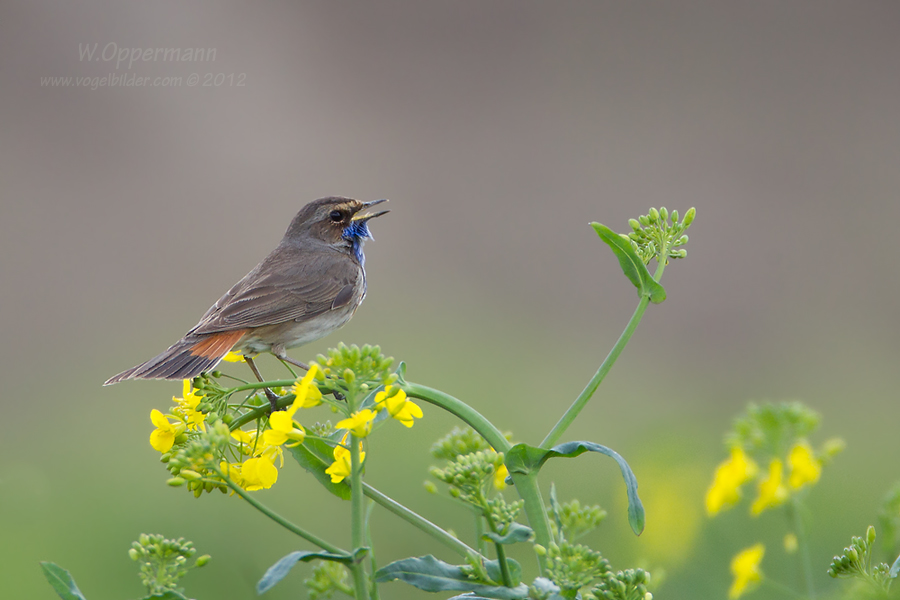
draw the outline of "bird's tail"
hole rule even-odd
[[[235,345],[247,330],[238,330],[202,335],[187,335],[158,356],[108,379],[103,385],[110,385],[128,379],[164,379],[175,380],[192,378],[214,367]]]

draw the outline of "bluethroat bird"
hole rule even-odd
[[[349,321],[366,296],[363,244],[370,236],[368,221],[389,211],[368,213],[364,210],[387,200],[366,202],[342,197],[326,197],[307,204],[295,216],[278,246],[252,270],[219,299],[184,337],[156,357],[112,377],[103,384],[108,385],[128,379],[188,379],[214,368],[230,350],[243,353],[255,375],[262,381],[251,356],[268,351],[283,361],[305,368],[304,364],[288,357],[284,350],[320,339]]]

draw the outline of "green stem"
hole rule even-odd
[[[362,483],[362,463],[360,455],[360,438],[351,433],[350,438],[351,472],[351,540],[354,553],[365,546],[365,498]],[[364,566],[359,562],[355,562],[351,567],[354,580],[355,594],[356,600],[368,600],[370,596],[368,582]]]
[[[473,557],[481,560],[485,559],[481,554],[438,526],[387,496],[367,483],[363,482],[363,488],[365,495],[390,512],[418,528],[461,556],[466,557]]]
[[[537,481],[537,472],[532,472],[527,474],[515,473],[511,475],[517,492],[524,501],[524,507],[527,519],[535,535],[535,542],[546,548],[552,541],[550,523]],[[543,561],[538,560],[542,575],[544,570]]]
[[[348,552],[337,547],[294,524],[279,515],[261,503],[236,484],[223,473],[219,473],[230,489],[252,506],[268,517],[288,530],[328,552],[341,555],[350,556]]]
[[[802,507],[796,496],[793,496],[789,508],[794,525],[798,542],[799,553],[809,600],[815,600],[816,596],[814,585],[814,577],[810,555],[808,537],[800,510]]]
[[[644,296],[640,300],[638,305],[628,324],[612,349],[595,374],[573,403],[543,440],[540,447],[548,449],[557,443],[567,429],[586,405],[598,387],[610,370],[629,341],[641,320],[650,300],[648,296]],[[658,283],[665,268],[665,262],[659,262],[654,278]]]
[[[414,383],[403,381],[399,384],[408,396],[420,399],[437,406],[455,415],[474,429],[498,452],[506,453],[511,447],[510,443],[494,425],[474,409],[456,398],[438,390]]]
[[[503,544],[495,543],[497,557],[500,568],[503,585],[508,588],[513,587],[511,574],[510,572],[504,547]]]

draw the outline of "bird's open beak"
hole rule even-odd
[[[351,219],[351,221],[365,221],[385,214],[389,212],[388,210],[379,211],[374,213],[361,214],[367,209],[378,204],[389,201],[386,199],[380,199],[374,201],[363,203],[363,205],[360,209]]]

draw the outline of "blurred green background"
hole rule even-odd
[[[802,399],[824,416],[820,437],[842,436],[848,445],[811,494],[813,555],[820,591],[836,589],[825,573],[830,558],[871,523],[884,492],[900,478],[897,392],[900,190],[900,5],[882,2],[684,2],[676,3],[472,1],[412,2],[10,2],[0,7],[0,172],[3,181],[0,244],[3,416],[0,432],[0,598],[54,598],[37,565],[43,559],[69,568],[89,599],[136,598],[142,592],[126,549],[141,531],[188,537],[214,561],[184,581],[195,598],[251,598],[256,580],[280,555],[306,547],[232,497],[208,496],[199,500],[163,484],[167,475],[148,443],[150,409],[167,407],[181,385],[138,381],[102,389],[104,379],[159,352],[183,334],[218,296],[274,247],[297,209],[325,194],[391,199],[391,214],[373,223],[374,242],[367,244],[369,297],[350,325],[324,340],[291,353],[305,360],[337,343],[376,343],[409,365],[408,378],[458,395],[521,441],[538,442],[598,366],[628,320],[638,298],[587,222],[598,220],[620,231],[650,206],[698,207],[687,258],[666,270],[667,302],[652,308],[615,369],[566,438],[594,440],[619,450],[635,469],[647,509],[647,532],[635,539],[625,522],[623,485],[613,462],[590,456],[548,465],[542,483],[611,511],[607,523],[587,540],[620,568],[641,564],[668,573],[658,598],[724,598],[731,555],[760,539],[771,547],[762,568],[792,584],[797,577],[779,547],[785,524],[777,511],[751,521],[744,506],[709,521],[702,513],[702,496],[723,453],[722,434],[749,400]],[[411,430],[389,427],[371,441],[368,480],[421,513],[467,536],[472,525],[457,507],[424,492],[429,445],[455,422],[427,406],[425,419]],[[348,540],[347,511],[290,464],[276,487],[258,496],[318,533]],[[110,75],[173,77],[244,74],[245,85],[81,88],[41,85],[41,77]],[[78,45],[118,48],[216,48],[215,60],[206,63],[81,61]],[[455,558],[390,515],[379,514],[374,532],[380,562],[428,553]],[[295,598],[309,567],[299,567],[267,598]],[[382,590],[385,598],[430,598],[395,582]],[[264,372],[281,373],[274,360],[262,358]]]

